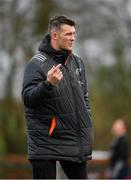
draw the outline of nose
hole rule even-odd
[[[74,41],[75,40],[75,36],[76,35],[72,34],[71,39],[71,41]]]

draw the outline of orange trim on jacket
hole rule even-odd
[[[51,125],[49,131],[49,135],[50,137],[53,132],[56,126],[56,118],[57,117],[53,116]]]

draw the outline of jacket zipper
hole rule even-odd
[[[71,85],[69,77],[67,75],[68,79],[68,83],[70,84],[70,89],[72,93],[74,108],[75,106],[75,117],[77,121],[77,135],[78,139],[79,153],[79,162],[82,162],[82,139],[81,141],[82,137],[81,138],[80,124],[79,119],[78,119],[76,114],[77,112],[77,108],[75,104],[75,98],[73,94],[73,90]],[[66,64],[64,65],[66,72],[68,72],[67,65]]]

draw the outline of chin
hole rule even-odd
[[[72,51],[72,47],[68,47],[67,49],[68,51]]]

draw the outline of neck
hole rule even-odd
[[[56,50],[61,50],[58,46],[56,42],[52,39],[51,38],[50,44],[51,42],[51,47]]]

